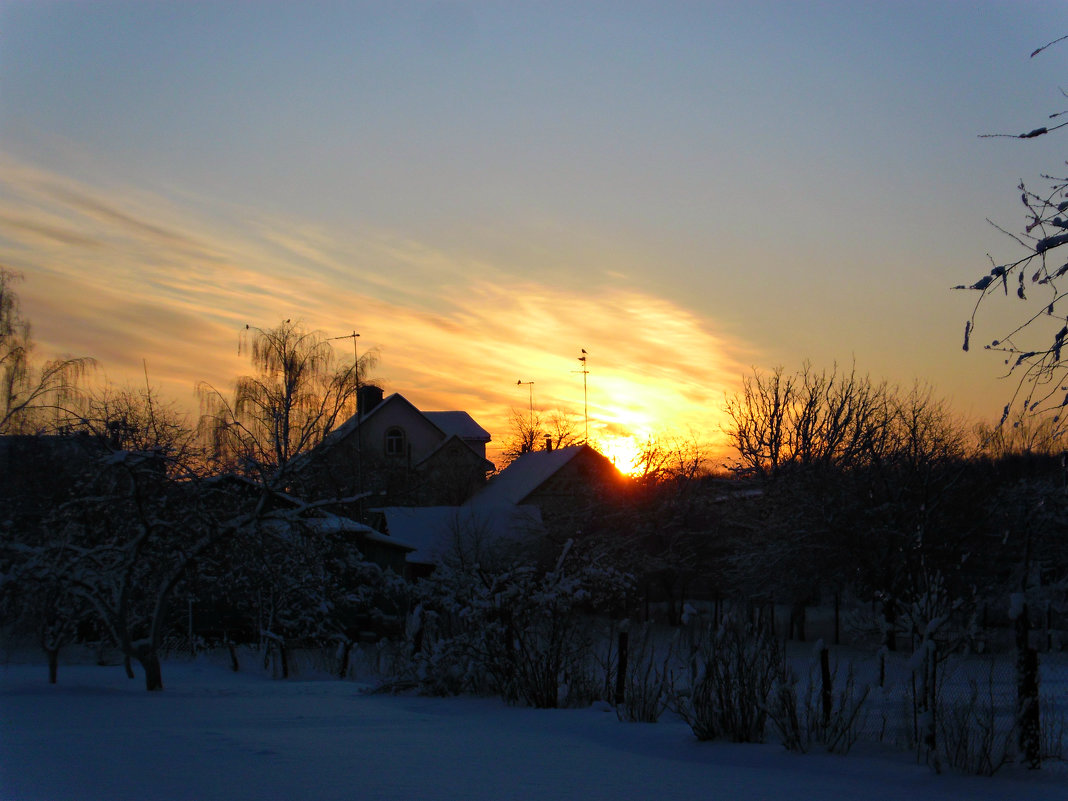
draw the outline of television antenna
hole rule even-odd
[[[358,398],[359,390],[359,375],[358,362],[357,341],[360,335],[354,331],[352,333],[335,337],[330,337],[325,341],[332,341],[344,339],[352,339],[353,345],[354,362],[353,366],[355,386]]]
[[[588,406],[587,377],[589,373],[587,366],[587,351],[583,348],[578,359],[580,363],[580,369],[572,372],[577,373],[581,373],[583,377],[584,405],[584,428],[585,432],[584,439],[584,444],[588,444]]]
[[[533,389],[534,381],[527,381],[517,380],[517,386],[527,385],[529,390],[529,410],[530,428],[533,432]]]
[[[326,342],[352,338],[354,360],[353,369],[356,398],[356,412],[357,422],[356,429],[357,483],[357,491],[360,498],[360,515],[362,519],[363,505],[362,444],[362,433],[359,421],[361,411],[360,406],[360,383],[357,344],[360,334],[353,330],[350,334],[327,338]]]

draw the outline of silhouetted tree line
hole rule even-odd
[[[1065,519],[1064,471],[1059,453],[1005,450],[1006,442],[987,438],[976,441],[929,390],[918,387],[904,392],[850,372],[818,371],[807,365],[792,376],[780,370],[747,379],[742,393],[728,404],[731,438],[740,455],[732,467],[737,475],[748,476],[760,495],[732,509],[736,542],[729,565],[737,589],[747,588],[749,596],[793,604],[792,621],[803,631],[803,607],[831,594],[838,601],[846,592],[872,609],[886,647],[896,649],[900,636],[919,637],[932,622],[951,616],[963,636],[980,622],[1007,614],[1010,592],[1027,591],[1045,608],[1061,610],[1068,573],[1068,553],[1053,521]]]

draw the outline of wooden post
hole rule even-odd
[[[1016,673],[1017,685],[1017,715],[1020,723],[1019,736],[1019,747],[1031,769],[1041,768],[1041,734],[1038,683],[1038,651],[1030,646],[1029,635],[1030,624],[1028,604],[1024,601],[1015,622],[1017,657]]]
[[[616,682],[615,693],[615,701],[616,705],[624,703],[625,699],[626,678],[629,654],[629,632],[626,630],[621,630],[618,636],[618,652]]]
[[[821,692],[822,710],[822,724],[825,729],[829,728],[833,709],[833,686],[831,673],[829,663],[829,653],[828,649],[825,645],[820,651],[821,674],[822,682]]]

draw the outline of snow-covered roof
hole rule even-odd
[[[301,522],[314,531],[321,533],[351,533],[369,541],[382,543],[411,551],[416,550],[417,546],[401,539],[383,534],[368,526],[352,519],[336,515],[328,515],[321,517],[305,518]]]
[[[588,445],[577,445],[550,450],[533,451],[521,455],[511,463],[468,502],[468,505],[477,507],[498,506],[504,504],[519,504],[583,450]]]
[[[475,509],[467,507],[440,506],[436,507],[390,507],[374,510],[384,515],[389,535],[387,539],[397,538],[411,545],[415,550],[407,556],[408,563],[435,564],[459,543],[464,548],[519,541],[541,525],[540,510],[531,506],[510,506],[491,509]]]
[[[454,435],[464,439],[489,442],[492,436],[484,429],[465,411],[429,411],[422,414],[448,436]]]

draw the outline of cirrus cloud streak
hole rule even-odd
[[[237,337],[246,324],[265,327],[293,317],[331,337],[358,330],[361,351],[374,350],[380,359],[376,376],[389,391],[399,391],[423,409],[466,409],[492,433],[497,446],[506,436],[510,409],[526,409],[529,395],[516,381],[533,381],[536,408],[567,413],[580,422],[587,398],[592,435],[611,436],[694,432],[706,440],[718,436],[723,393],[732,391],[751,356],[743,343],[731,339],[694,313],[604,270],[590,289],[580,279],[568,285],[516,276],[507,264],[487,263],[387,231],[341,230],[206,201],[180,203],[161,194],[82,183],[0,154],[0,262],[26,275],[19,291],[42,351],[96,356],[112,380],[143,380],[143,368],[171,396],[186,401],[193,386],[202,380],[224,389],[246,367],[236,352]],[[583,347],[588,351],[587,397],[577,357]],[[339,356],[350,356],[348,342],[337,341]]]

